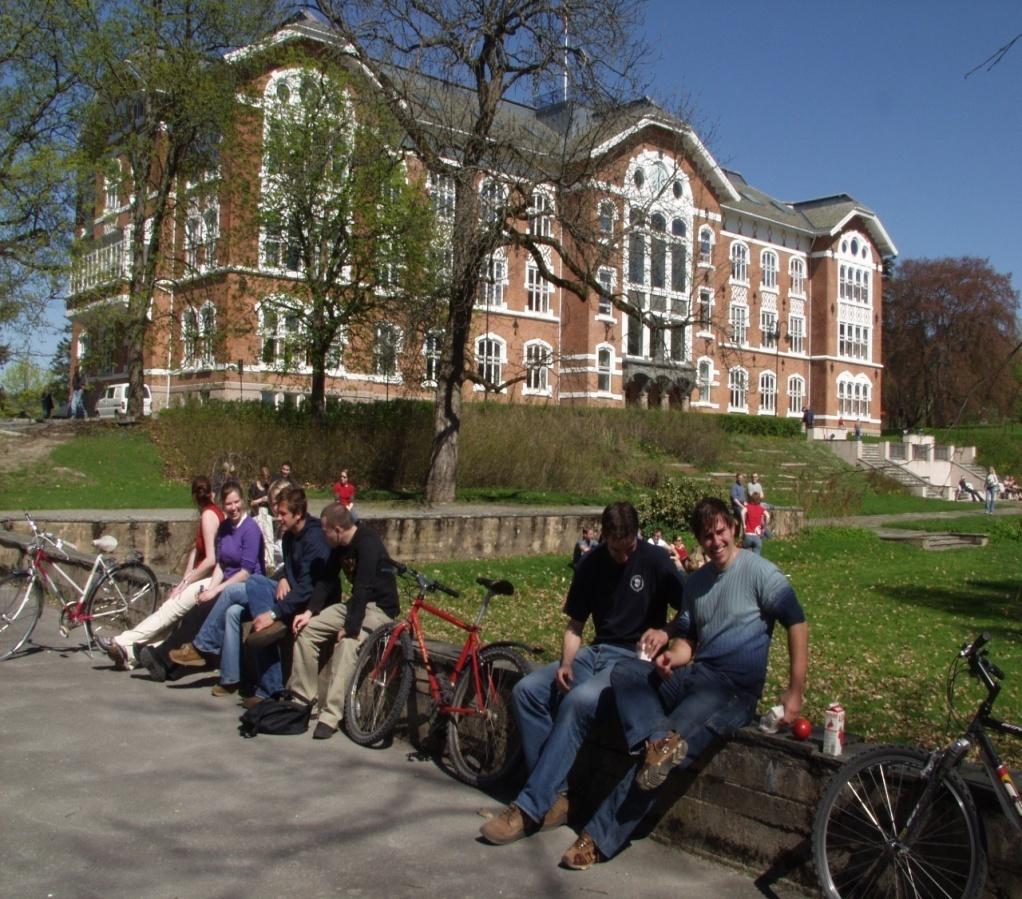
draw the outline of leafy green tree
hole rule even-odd
[[[225,58],[225,51],[247,44],[267,31],[278,8],[272,0],[141,0],[81,0],[68,27],[80,32],[82,48],[79,69],[90,94],[82,135],[83,182],[101,172],[129,210],[127,297],[125,324],[126,362],[130,387],[129,411],[140,417],[143,403],[144,351],[159,271],[177,191],[189,180],[200,181],[220,166],[220,139],[234,113],[235,93],[242,72]]]
[[[275,298],[275,308],[262,313],[291,319],[300,325],[279,357],[271,339],[262,360],[289,366],[306,359],[312,370],[310,406],[315,417],[324,413],[326,370],[337,366],[353,333],[370,334],[374,343],[371,362],[375,373],[386,376],[396,374],[400,329],[413,328],[428,312],[432,278],[429,262],[432,217],[421,185],[409,181],[398,127],[370,88],[341,66],[295,53],[286,58],[274,95],[263,109],[263,162],[260,184],[249,186],[248,193],[258,201],[264,265],[299,275],[294,286]]]
[[[21,356],[8,363],[0,380],[6,396],[6,404],[8,408],[17,412],[34,414],[39,407],[39,400],[46,383],[46,371],[26,356]]]

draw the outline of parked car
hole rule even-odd
[[[126,382],[108,386],[96,404],[96,415],[101,418],[112,418],[127,415],[128,407],[128,394],[129,386]],[[143,409],[144,415],[149,416],[152,412],[151,394],[148,385],[144,385],[144,400]]]

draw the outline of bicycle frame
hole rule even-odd
[[[421,591],[415,598],[406,619],[395,628],[385,652],[388,656],[391,648],[402,632],[410,628],[422,656],[433,701],[441,714],[458,714],[480,716],[486,715],[484,692],[482,688],[478,659],[480,622],[490,599],[486,597],[475,622],[468,624],[452,614],[427,602]],[[471,669],[478,705],[475,709],[454,707],[445,700],[446,693],[433,667],[425,641],[425,637],[420,614],[423,610],[468,633],[450,676],[446,678],[446,687],[451,691],[456,686],[469,660],[471,660]]]

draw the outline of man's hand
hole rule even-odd
[[[336,639],[337,643],[339,643],[344,639],[346,635],[342,626],[338,631]]]
[[[283,600],[288,594],[290,592],[291,586],[286,577],[282,577],[278,583],[276,593],[276,601],[279,602]]]
[[[257,616],[252,623],[252,631],[258,633],[258,632],[267,628],[276,620],[269,611],[267,611]]]
[[[292,622],[291,630],[293,635],[297,636],[300,632],[309,622],[313,616],[311,611],[307,610],[295,616]]]
[[[644,653],[652,660],[668,642],[668,636],[665,630],[657,628],[650,628],[641,636],[636,646],[637,652]]]
[[[557,670],[555,674],[555,684],[562,693],[566,693],[570,691],[574,679],[571,665],[562,663]]]
[[[654,659],[655,669],[660,677],[665,680],[670,677],[673,670],[688,664],[692,661],[694,654],[694,649],[690,641],[684,638],[676,638],[670,642],[667,648]]]
[[[782,721],[783,724],[791,724],[800,714],[803,704],[803,695],[802,691],[790,688],[781,695],[781,703],[784,707],[784,715]]]

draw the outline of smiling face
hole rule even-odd
[[[726,569],[731,563],[739,551],[739,547],[736,541],[737,525],[731,527],[723,516],[719,516],[698,535],[699,543],[707,559],[720,571]]]
[[[244,509],[244,502],[239,491],[235,490],[230,490],[225,495],[223,499],[223,508],[226,518],[235,524],[241,519]]]
[[[276,518],[283,530],[294,533],[302,520],[301,515],[291,512],[285,502],[282,501],[277,504],[276,511]]]

